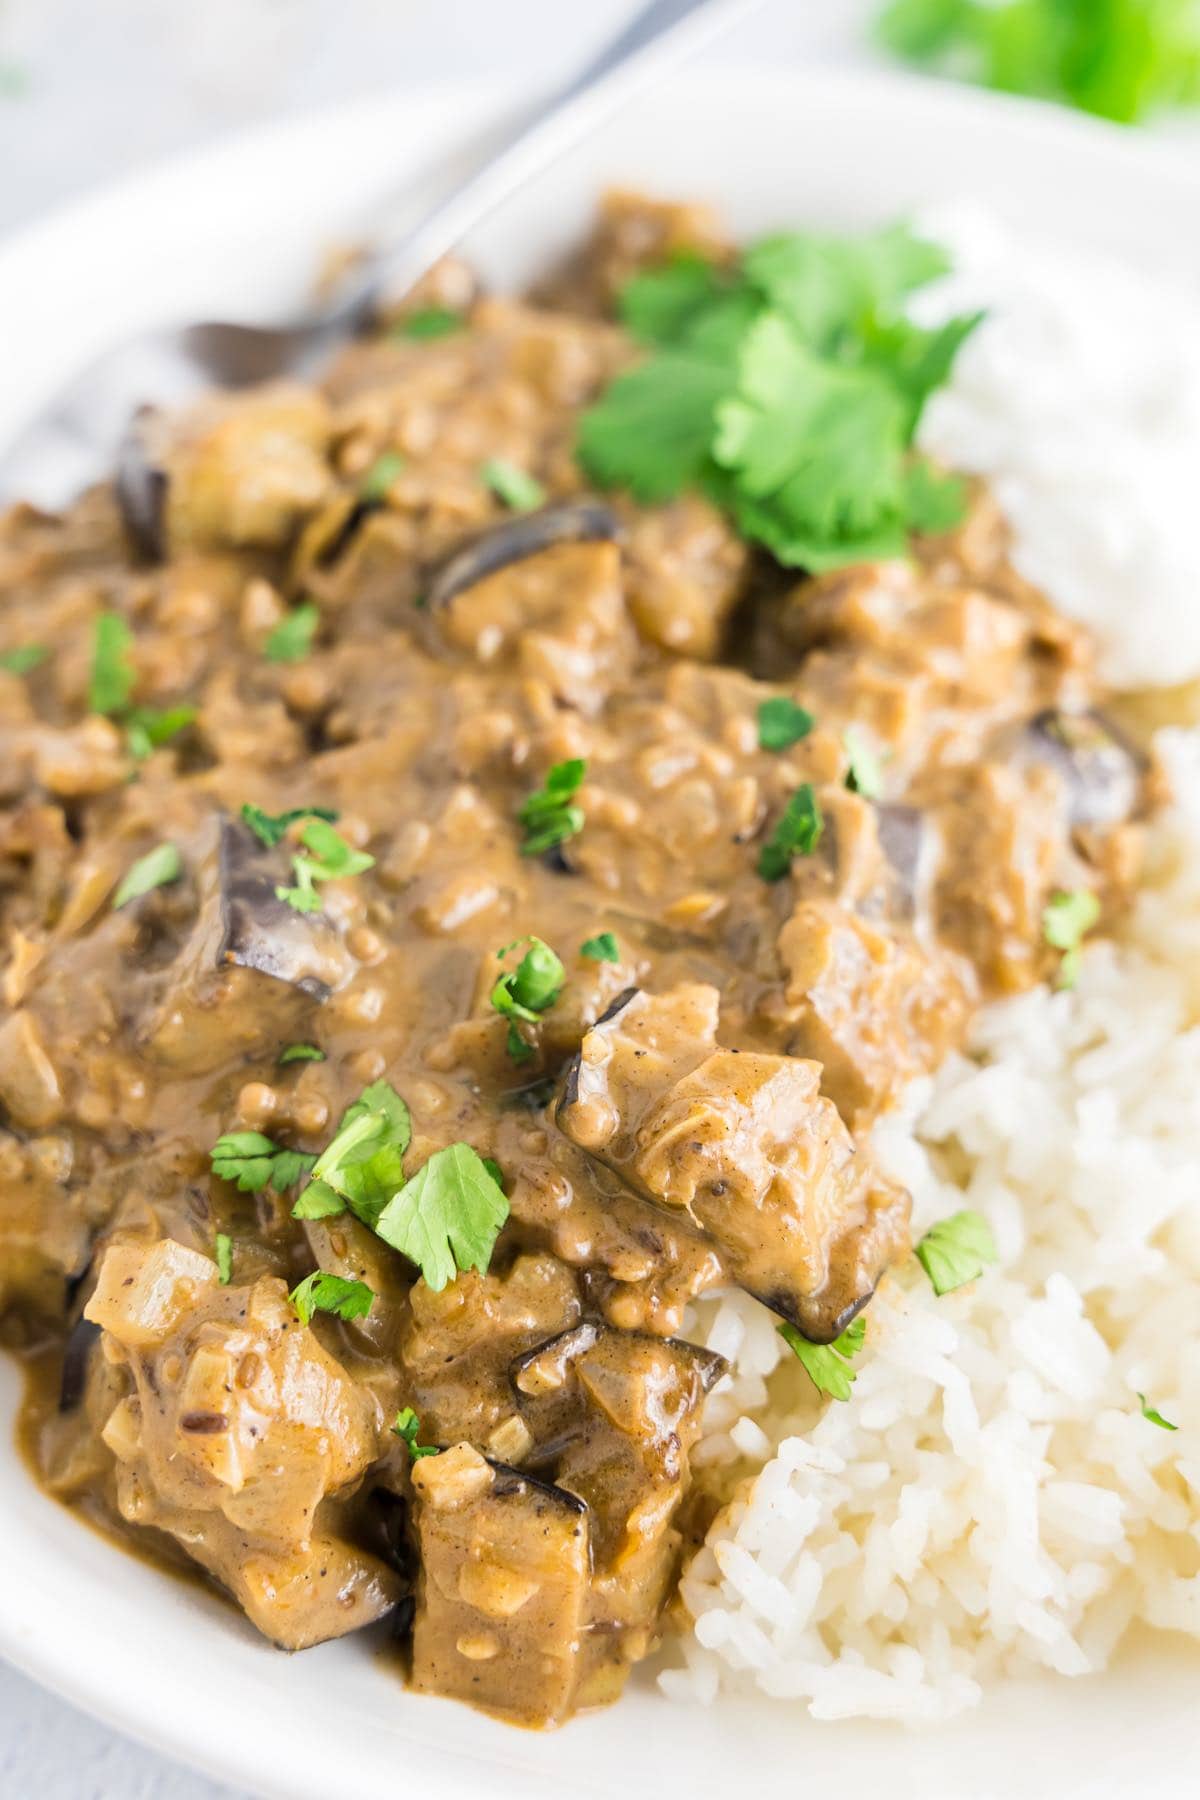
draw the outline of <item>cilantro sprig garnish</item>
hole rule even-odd
[[[215,1259],[218,1271],[218,1280],[221,1285],[229,1285],[232,1278],[232,1239],[227,1233],[217,1233],[214,1242]]]
[[[1078,978],[1083,940],[1099,920],[1101,913],[1100,901],[1092,891],[1082,889],[1055,893],[1044,908],[1042,918],[1044,939],[1050,946],[1063,952],[1058,974],[1058,987],[1065,990],[1073,988]]]
[[[577,758],[555,764],[549,769],[542,786],[527,798],[518,809],[517,818],[526,833],[520,851],[525,856],[541,855],[582,831],[586,816],[575,798],[584,778],[587,765],[585,759]]]
[[[824,820],[812,783],[804,783],[790,798],[768,841],[761,847],[757,864],[758,873],[765,880],[773,882],[783,879],[789,872],[793,858],[798,855],[809,855],[814,851],[822,835]]]
[[[189,703],[165,708],[139,707],[130,709],[123,715],[127,748],[135,760],[142,761],[194,723],[198,716],[198,709]]]
[[[917,64],[1001,90],[1057,100],[1120,123],[1132,123],[1159,109],[1200,103],[1200,19],[1192,0],[891,0],[880,17],[876,31],[884,47]]]
[[[547,497],[545,489],[539,481],[520,466],[505,458],[492,458],[485,462],[480,469],[480,479],[506,507],[515,512],[531,512],[544,505]]]
[[[490,1002],[493,1008],[508,1020],[507,1049],[514,1061],[525,1061],[534,1055],[534,1048],[526,1040],[519,1027],[520,1022],[533,1023],[558,1000],[565,977],[564,966],[555,952],[540,938],[533,936],[521,941],[529,946],[519,964],[499,977],[491,991]],[[511,945],[497,953],[501,958],[518,946]]]
[[[448,307],[432,306],[414,311],[397,322],[393,329],[394,336],[416,340],[431,340],[454,333],[464,328],[465,320],[462,314]]]
[[[369,1315],[375,1296],[368,1284],[323,1271],[314,1271],[290,1291],[289,1298],[301,1323],[307,1326],[316,1312],[325,1312],[345,1320],[351,1320]]]
[[[254,805],[248,803],[241,806],[241,817],[265,847],[271,848],[280,843],[293,823],[309,819],[318,819],[330,824],[336,824],[339,817],[338,811],[317,807],[300,807],[273,815]]]
[[[819,1393],[840,1401],[849,1400],[856,1373],[851,1361],[863,1347],[867,1321],[861,1316],[853,1321],[832,1344],[824,1345],[810,1343],[792,1324],[781,1324],[777,1330],[793,1351]]]
[[[133,863],[117,887],[112,900],[113,910],[120,910],[134,899],[140,897],[158,887],[173,883],[181,877],[183,865],[180,853],[175,844],[165,843],[148,852]]]
[[[317,1063],[326,1061],[326,1053],[315,1045],[303,1042],[296,1042],[285,1047],[279,1056],[278,1062],[281,1067],[299,1063]]]
[[[374,867],[375,858],[350,846],[325,818],[313,816],[300,835],[300,842],[309,854],[297,854],[291,859],[295,885],[277,885],[276,896],[299,912],[310,913],[320,910],[322,902],[317,885],[330,880],[351,877]]]
[[[313,1166],[316,1160],[314,1155],[281,1147],[264,1134],[252,1130],[221,1135],[210,1153],[212,1171],[218,1178],[234,1183],[241,1192],[258,1193],[269,1187],[281,1194],[297,1183]]]
[[[621,312],[630,330],[652,349],[645,361],[613,382],[582,419],[577,452],[587,473],[603,487],[625,487],[646,504],[666,500],[697,486],[728,511],[744,535],[765,545],[781,563],[817,571],[906,553],[910,531],[946,530],[961,517],[966,500],[963,483],[937,475],[912,447],[927,398],[947,379],[960,347],[981,319],[968,314],[935,328],[918,327],[906,314],[911,295],[950,268],[944,252],[899,226],[851,240],[796,232],[753,244],[730,268],[717,269],[693,255],[636,277],[622,293]]]
[[[417,1265],[429,1287],[439,1290],[470,1267],[486,1273],[496,1238],[510,1211],[498,1167],[463,1142],[435,1151],[410,1179],[405,1174],[402,1161],[411,1141],[411,1118],[406,1103],[386,1081],[372,1083],[346,1111],[334,1137],[318,1158],[307,1158],[313,1177],[293,1207],[294,1218],[315,1220],[351,1211],[383,1241]]]
[[[199,711],[194,705],[182,703],[164,708],[130,705],[137,677],[130,654],[134,638],[123,616],[109,612],[98,614],[93,630],[93,648],[88,690],[89,710],[110,717],[124,727],[127,751],[137,761],[145,761],[152,753],[195,722]]]
[[[618,963],[620,959],[620,948],[615,934],[610,931],[605,931],[583,941],[580,946],[580,955],[588,960],[600,963]]]
[[[391,1432],[403,1441],[408,1451],[410,1460],[414,1462],[424,1457],[440,1454],[436,1446],[422,1445],[419,1441],[421,1426],[417,1415],[412,1407],[408,1406],[399,1411],[390,1428]]]
[[[310,652],[320,621],[319,609],[314,602],[304,602],[292,609],[269,633],[263,645],[263,654],[269,662],[290,664],[304,660]]]
[[[0,654],[0,669],[18,676],[25,676],[43,664],[51,654],[47,645],[30,642],[15,647]]]
[[[1138,1390],[1137,1395],[1140,1404],[1141,1414],[1144,1419],[1160,1428],[1170,1432],[1179,1431],[1179,1426],[1165,1418],[1162,1413],[1150,1405],[1145,1394]]]
[[[993,1235],[987,1220],[977,1211],[964,1209],[935,1224],[916,1246],[915,1253],[935,1292],[940,1297],[954,1291],[981,1276],[986,1267],[996,1262],[998,1254]]]
[[[761,702],[757,710],[758,741],[761,749],[772,752],[785,751],[804,739],[813,731],[816,721],[809,711],[786,696],[774,696]]]
[[[392,485],[406,467],[405,459],[398,451],[385,451],[369,467],[359,482],[359,496],[362,501],[376,505],[383,502]]]

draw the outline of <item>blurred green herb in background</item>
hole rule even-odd
[[[1200,105],[1200,0],[890,0],[877,23],[877,38],[891,52],[936,71],[1004,91],[1056,100],[1121,123],[1134,123],[1165,108]]]
[[[0,58],[0,100],[21,99],[28,93],[30,86],[30,78],[27,70],[19,64]]]

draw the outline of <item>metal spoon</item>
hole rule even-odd
[[[123,433],[139,405],[178,405],[210,387],[236,387],[290,373],[310,374],[340,342],[362,328],[382,293],[401,293],[521,186],[577,143],[642,89],[754,11],[763,0],[651,0],[621,32],[560,89],[512,123],[479,164],[397,241],[375,248],[326,306],[273,326],[211,321],[144,333],[112,349],[78,373],[24,429],[0,459],[0,500],[24,498],[56,506],[112,468]]]

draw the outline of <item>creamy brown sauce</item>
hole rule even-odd
[[[539,1724],[611,1697],[653,1642],[674,1578],[700,1408],[721,1361],[678,1340],[689,1299],[734,1280],[817,1341],[836,1336],[907,1247],[907,1197],[873,1172],[861,1135],[913,1077],[937,1067],[981,1002],[1054,973],[1041,919],[1051,894],[1086,886],[1112,915],[1130,888],[1153,780],[1104,715],[1087,641],[1011,572],[1002,524],[985,492],[953,536],[918,545],[915,560],[796,583],[765,563],[699,498],[648,510],[585,494],[571,451],[578,412],[633,352],[603,313],[615,279],[674,244],[706,240],[696,213],[619,200],[551,306],[476,299],[463,330],[429,342],[388,336],[349,349],[321,385],[216,399],[183,421],[154,421],[121,477],[56,519],[19,509],[0,522],[0,650],[37,638],[54,653],[26,678],[0,673],[0,891],[6,947],[0,1039],[0,1306],[34,1353],[22,1438],[39,1479],[91,1519],[206,1569],[269,1638],[295,1649],[388,1616],[412,1637],[412,1681]],[[296,1223],[290,1193],[246,1195],[212,1176],[208,1153],[222,1132],[253,1130],[314,1153],[367,1083],[384,1079],[406,1099],[415,1125],[406,1170],[457,1140],[500,1163],[512,1211],[485,1275],[465,1273],[439,1293],[353,1217]],[[294,845],[265,850],[238,819],[244,806],[328,808],[374,868],[322,887],[322,911],[298,915],[275,897]],[[122,721],[88,711],[94,622],[106,610],[128,622],[137,706],[195,705],[196,721],[144,761],[132,760]],[[565,964],[562,996],[524,1031],[533,1054],[517,1064],[490,996],[503,947],[535,933]],[[518,809],[556,763],[584,758],[583,830],[544,856],[523,856]],[[818,846],[775,882],[757,870],[762,845],[800,785],[812,783],[826,823]],[[368,1284],[375,1298],[365,1319],[300,1324],[286,1291],[316,1266]],[[550,512],[515,520],[480,478],[480,464],[502,455],[545,484]],[[112,892],[134,860],[164,841],[179,849],[182,877],[114,911]],[[758,706],[772,695],[802,703],[815,729],[782,753],[759,746]],[[311,651],[293,663],[263,655],[289,607],[309,599],[321,610]],[[868,742],[883,770],[879,795],[853,792],[848,731]],[[413,1462],[388,1425],[409,1405],[438,1454]],[[381,495],[364,505],[360,482],[386,451],[403,459]],[[618,961],[589,961],[580,946],[601,931],[616,936]],[[232,1282],[217,1282],[216,1234],[233,1240]],[[325,1060],[279,1066],[293,1041],[319,1045]]]

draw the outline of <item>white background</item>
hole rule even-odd
[[[454,76],[491,73],[518,81],[548,81],[599,42],[634,10],[632,0],[325,0],[0,0],[0,234],[135,166],[271,118],[296,114],[353,97]],[[236,1796],[117,1737],[0,1666],[0,1800],[236,1800]],[[865,61],[863,26],[877,0],[775,0],[760,20],[720,52],[723,60]]]

